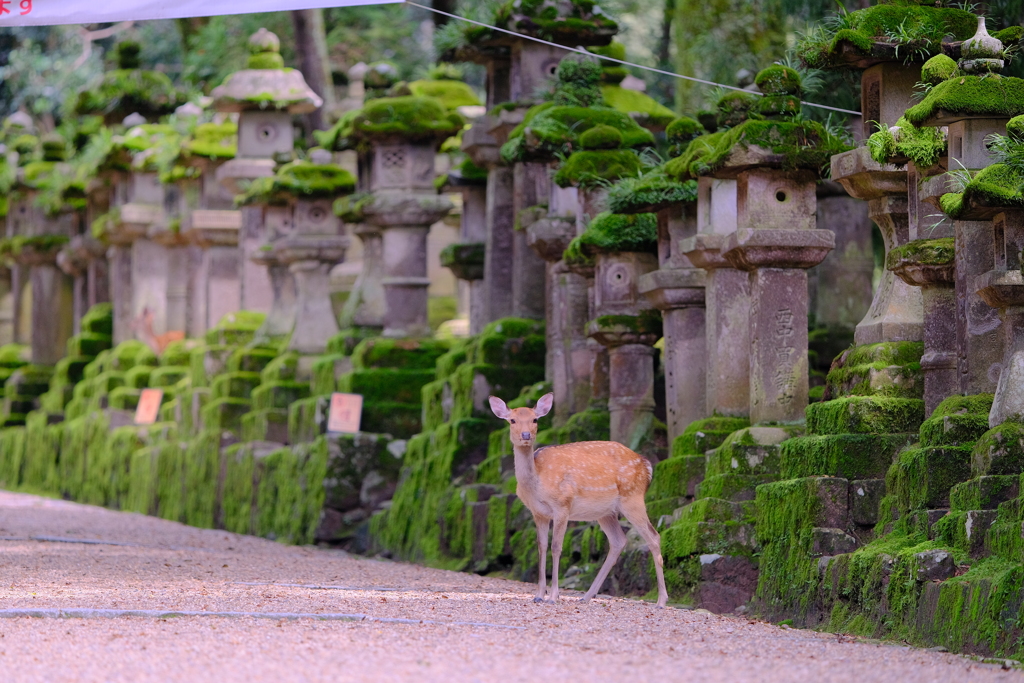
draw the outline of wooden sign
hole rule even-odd
[[[360,394],[332,393],[327,424],[327,433],[355,433],[359,431],[362,411],[363,398]]]
[[[161,389],[147,388],[142,390],[135,414],[134,421],[135,425],[147,425],[154,424],[157,420],[163,397],[163,392]]]

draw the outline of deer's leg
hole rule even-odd
[[[581,598],[581,602],[588,601],[595,596],[603,585],[609,573],[614,566],[626,544],[626,537],[619,522],[618,517],[613,514],[599,519],[598,523],[606,535],[609,541],[609,551],[605,561],[586,594]]]
[[[538,589],[533,602],[544,602],[546,587],[546,557],[548,542],[548,530],[552,519],[539,515],[535,514],[534,519],[537,533],[539,556],[539,568]]]
[[[568,514],[566,513],[554,518],[553,525],[551,553],[552,551],[552,574],[550,596],[549,602],[557,603],[559,590],[559,562],[568,521]]]
[[[654,560],[658,587],[658,596],[657,607],[664,608],[667,602],[667,591],[664,578],[663,561],[660,548],[660,536],[649,520],[643,496],[637,496],[627,501],[623,501],[621,508],[624,515],[643,538],[647,544]]]

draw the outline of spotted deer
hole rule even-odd
[[[129,327],[135,334],[136,338],[149,346],[157,355],[161,355],[168,345],[172,342],[184,339],[185,335],[183,331],[170,331],[160,335],[155,334],[153,327],[154,314],[148,307],[144,307],[139,316],[129,322]]]
[[[509,422],[517,483],[516,494],[533,514],[536,525],[539,550],[539,586],[533,602],[544,602],[546,590],[546,556],[549,526],[553,524],[552,544],[552,578],[548,602],[557,602],[559,590],[559,562],[568,521],[597,521],[609,540],[609,553],[593,583],[580,601],[587,601],[597,594],[626,544],[626,537],[619,522],[620,515],[624,515],[646,542],[654,558],[658,584],[658,607],[664,607],[667,601],[659,534],[648,520],[644,498],[654,472],[650,462],[630,449],[616,442],[594,441],[544,447],[535,451],[538,420],[551,411],[554,394],[548,393],[539,399],[534,410],[526,407],[509,409],[500,398],[489,396],[489,402],[494,415]]]

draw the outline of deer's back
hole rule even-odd
[[[557,486],[566,483],[578,489],[578,493],[598,494],[602,492],[619,497],[645,493],[652,477],[653,469],[649,461],[625,446],[616,442],[604,441],[590,441],[546,447],[536,453],[535,464],[539,476],[546,484]]]

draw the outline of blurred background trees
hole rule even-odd
[[[403,79],[422,77],[434,60],[433,33],[449,19],[406,4],[184,19],[111,26],[68,26],[0,29],[0,117],[21,108],[49,124],[60,121],[65,96],[96,79],[112,59],[111,46],[127,37],[142,44],[142,67],[166,72],[176,82],[197,93],[207,93],[229,73],[243,67],[247,54],[243,39],[262,26],[280,35],[285,62],[302,68],[308,82],[319,92],[329,84],[345,84],[347,69],[359,62],[389,61]],[[770,63],[784,59],[801,34],[840,12],[857,10],[870,3],[863,0],[604,0],[600,6],[621,24],[619,40],[625,44],[631,61],[731,85],[739,84]],[[717,95],[712,88],[636,69],[633,74],[646,81],[648,94],[685,112],[694,112],[711,104]],[[985,12],[993,29],[1021,23],[1024,13],[1024,0],[1000,0],[972,4],[974,11]],[[857,83],[843,81],[842,75],[825,75],[819,86],[835,106],[857,108]],[[481,19],[491,16],[499,0],[432,0],[435,8]],[[483,74],[471,66],[466,69],[467,81],[482,88]]]

